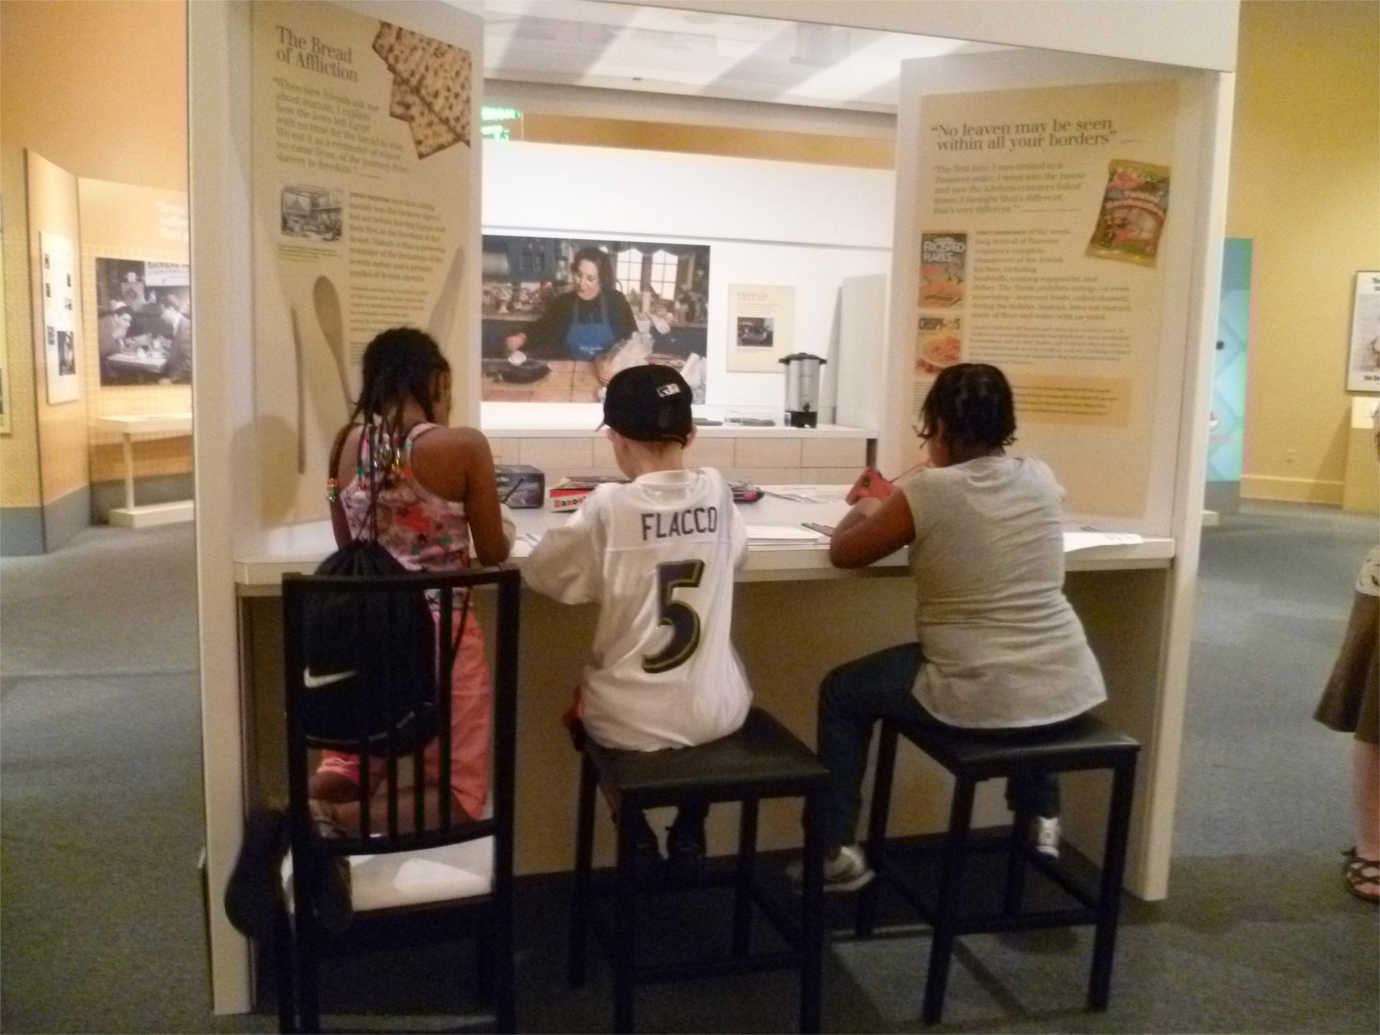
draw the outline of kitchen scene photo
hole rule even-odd
[[[710,247],[703,245],[497,235],[483,236],[482,272],[483,397],[484,401],[553,402],[592,402],[600,400],[609,378],[626,366],[655,363],[676,367],[691,387],[697,404],[705,399]]]
[[[343,219],[340,192],[322,187],[303,185],[289,185],[282,188],[280,196],[281,218],[281,231],[283,236],[331,242],[339,240],[343,233]]]
[[[189,268],[187,264],[97,257],[95,261],[100,382],[102,387],[165,383],[190,384],[192,365],[192,335]]]

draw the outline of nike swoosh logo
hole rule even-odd
[[[313,675],[309,666],[303,669],[303,683],[306,689],[317,689],[352,678],[356,675],[356,671],[352,670],[321,675]]]

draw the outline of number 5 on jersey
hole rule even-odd
[[[642,669],[649,673],[665,672],[681,665],[690,659],[699,645],[701,624],[699,615],[688,603],[673,599],[674,590],[679,587],[695,588],[700,585],[704,571],[704,562],[699,560],[662,563],[657,566],[658,590],[660,614],[659,625],[672,627],[672,637],[665,647],[654,655],[643,655]]]

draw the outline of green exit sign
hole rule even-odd
[[[519,110],[509,107],[481,106],[481,118],[483,122],[497,122],[517,120],[521,118],[522,114]]]

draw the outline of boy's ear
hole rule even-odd
[[[693,426],[687,435],[685,448],[689,448],[696,439],[697,431]]]

